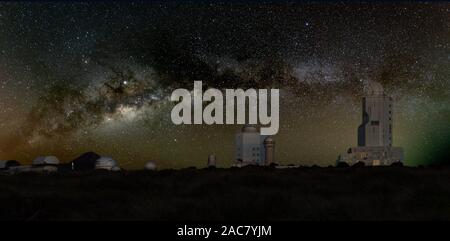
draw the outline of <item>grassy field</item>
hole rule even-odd
[[[450,220],[450,168],[365,167],[355,168],[302,168],[278,170],[267,168],[248,167],[240,169],[202,169],[166,170],[155,172],[134,171],[113,173],[99,172],[40,175],[30,173],[8,176],[0,174],[0,220],[14,220],[175,220],[179,221],[192,220],[198,221],[203,220]]]

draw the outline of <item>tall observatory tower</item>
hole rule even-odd
[[[365,82],[364,89],[365,95],[362,100],[362,122],[358,128],[357,138],[358,146],[349,148],[347,152],[342,154],[338,158],[337,163],[344,162],[351,165],[358,162],[362,162],[367,165],[371,165],[375,166],[382,165],[389,165],[396,162],[402,162],[404,158],[402,147],[393,147],[393,101],[391,97],[386,95],[381,84],[374,82]]]
[[[370,82],[366,84],[365,92],[365,96],[362,101],[362,122],[358,129],[358,146],[392,146],[392,98],[388,96],[384,93],[383,88],[378,82]]]

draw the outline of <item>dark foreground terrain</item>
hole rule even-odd
[[[99,172],[43,175],[35,174],[24,174],[8,176],[0,175],[0,219],[37,220],[213,220],[450,220],[450,168],[365,167],[355,168],[304,168],[279,170],[249,167],[240,169],[167,170],[156,172],[147,172],[141,171],[113,173]]]

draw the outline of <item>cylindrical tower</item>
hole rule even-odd
[[[275,143],[273,139],[270,137],[266,137],[264,141],[265,155],[265,165],[268,166],[274,163],[274,147]]]
[[[208,160],[207,165],[209,167],[215,167],[216,165],[216,156],[213,154],[212,154],[208,156]]]

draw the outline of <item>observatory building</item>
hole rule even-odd
[[[236,166],[255,165],[261,165],[259,166],[269,165],[274,162],[274,140],[270,137],[261,135],[258,128],[250,125],[245,125],[240,132],[236,134],[235,141],[235,160],[237,161]]]
[[[12,160],[0,160],[0,171],[4,171],[8,170],[12,167],[20,166],[20,163],[18,161]]]
[[[358,146],[356,147],[349,148],[347,152],[340,155],[337,162],[344,162],[351,165],[361,161],[367,165],[389,165],[396,162],[403,162],[403,149],[400,147],[392,147],[393,139],[393,103],[392,98],[386,95],[381,84],[374,82],[368,82],[365,86],[365,95],[362,101],[362,122],[358,128]]]
[[[59,159],[57,157],[53,156],[38,156],[37,158],[32,161],[32,166],[31,171],[40,172],[54,172],[58,171],[58,166],[60,163]]]
[[[101,156],[96,153],[92,152],[87,152],[83,154],[76,158],[70,163],[72,172],[73,171],[87,171],[94,170],[96,165],[97,160],[101,158]]]
[[[153,171],[157,170],[156,162],[154,161],[150,161],[146,162],[146,163],[144,167],[144,169],[149,171]]]
[[[40,156],[33,160],[31,165],[26,165],[22,166],[19,162],[12,160],[4,161],[0,161],[0,171],[11,174],[26,172],[50,173],[59,171],[60,162],[57,157],[53,156]]]
[[[100,170],[115,171],[120,171],[121,169],[117,162],[117,161],[110,157],[104,156],[103,156],[96,160],[95,167],[96,170]]]

